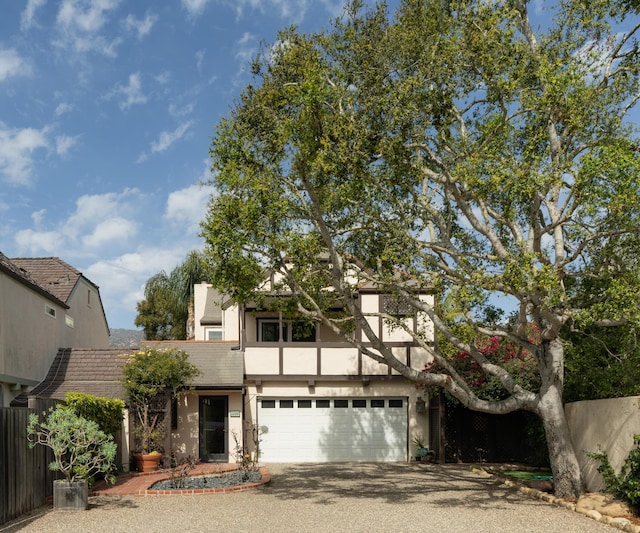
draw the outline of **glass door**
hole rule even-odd
[[[200,460],[203,462],[228,462],[227,434],[228,400],[228,396],[199,396],[199,448]]]

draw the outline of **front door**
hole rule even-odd
[[[203,462],[228,462],[227,431],[228,401],[228,396],[199,396],[199,448],[200,460]]]

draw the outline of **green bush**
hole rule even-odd
[[[125,406],[123,400],[98,397],[93,395],[76,392],[71,392],[66,394],[65,399],[65,404],[69,406],[75,411],[77,415],[97,423],[100,429],[107,434],[115,437],[117,431],[121,429]]]
[[[586,455],[601,462],[598,471],[602,476],[605,484],[606,490],[615,496],[627,502],[636,509],[640,509],[640,435],[634,435],[634,442],[635,447],[631,450],[622,467],[618,476],[610,463],[607,453],[601,450],[598,452],[590,452]]]

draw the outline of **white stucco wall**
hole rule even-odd
[[[190,392],[178,398],[178,409],[177,414],[178,422],[177,429],[172,432],[172,448],[178,456],[184,456],[191,455],[199,458],[199,396],[228,396],[228,413],[239,413],[241,416],[227,417],[227,448],[229,456],[229,462],[235,462],[236,459],[234,455],[235,447],[234,432],[242,442],[243,434],[243,421],[242,416],[243,400],[241,391],[204,391]]]
[[[640,396],[575,402],[566,405],[565,410],[572,440],[588,491],[597,491],[603,489],[603,479],[597,471],[599,461],[589,458],[586,452],[597,452],[599,448],[605,450],[614,469],[617,474],[633,446],[633,438],[635,434],[640,434]]]
[[[109,332],[98,293],[95,288],[81,278],[68,299],[69,309],[35,291],[7,275],[0,272],[0,406],[8,406],[11,400],[21,392],[28,390],[43,380],[59,348],[105,348],[109,346]],[[55,309],[55,317],[45,312],[46,306]],[[92,300],[87,299],[88,290],[92,290]],[[72,324],[66,320],[66,316],[72,317]]]

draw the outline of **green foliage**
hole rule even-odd
[[[634,447],[625,460],[618,475],[617,476],[609,461],[608,456],[605,451],[593,452],[586,454],[591,458],[601,461],[597,471],[602,475],[607,491],[620,498],[626,501],[636,509],[640,509],[640,435],[634,435]]]
[[[621,325],[616,327],[604,327],[592,326],[580,331],[567,331],[565,336],[566,342],[565,381],[565,398],[566,402],[640,395],[640,349],[637,336],[637,327],[632,325]]]
[[[143,327],[146,340],[160,340],[193,339],[193,310],[194,284],[206,281],[209,276],[207,263],[204,254],[199,251],[193,250],[187,254],[184,262],[175,267],[168,276],[164,271],[152,276],[145,284],[145,299],[137,303],[138,313],[135,320],[135,326]]]
[[[34,414],[30,415],[27,432],[30,447],[40,444],[48,447],[53,451],[54,461],[48,465],[50,470],[61,473],[67,481],[74,481],[80,479],[89,479],[98,474],[103,474],[108,481],[114,483],[115,459],[117,447],[112,437],[101,430],[96,422],[91,421],[76,414],[73,408],[66,406],[58,406],[49,410],[44,421],[39,421],[38,416]]]
[[[636,128],[628,116],[640,92],[640,49],[637,45],[636,2],[559,0],[549,5],[544,26],[531,21],[529,1],[445,2],[438,0],[403,0],[392,17],[383,3],[370,8],[357,1],[349,3],[348,13],[320,34],[302,34],[293,27],[280,33],[276,43],[262,50],[252,65],[253,81],[243,90],[230,114],[219,123],[211,145],[213,197],[202,230],[214,287],[242,303],[264,299],[266,272],[275,278],[274,291],[291,295],[297,313],[323,323],[377,361],[385,362],[410,380],[445,389],[468,407],[498,414],[523,409],[541,415],[554,435],[564,434],[567,422],[550,416],[562,402],[563,328],[640,321],[640,286],[637,269],[624,268],[640,245],[640,160]],[[500,386],[486,400],[422,330],[412,338],[437,360],[438,372],[422,372],[403,364],[370,324],[376,312],[362,313],[356,289],[365,285],[404,299],[417,313],[429,316],[441,337],[458,352],[467,353],[483,374]],[[531,354],[532,379],[519,380],[514,367],[489,360],[471,341],[481,337],[498,337]],[[558,493],[573,497],[580,490],[579,469],[572,451],[549,439]],[[447,308],[428,305],[417,297],[418,290],[434,289],[447,303]],[[490,305],[503,300],[516,312],[506,324]],[[532,346],[526,329],[532,323],[540,334],[540,343]],[[377,313],[379,318],[403,328],[402,319]],[[472,331],[468,338],[455,334],[460,324]],[[351,335],[345,326],[362,331],[362,340]],[[596,288],[585,299],[584,288]]]
[[[159,349],[146,347],[142,350],[130,356],[123,368],[123,386],[127,399],[127,405],[135,413],[137,421],[137,433],[141,440],[142,453],[149,453],[155,446],[159,445],[163,434],[163,427],[159,425],[160,413],[168,399],[177,395],[184,389],[190,386],[194,378],[200,374],[200,370],[188,361],[188,355],[185,351],[175,348]]]
[[[145,285],[145,298],[137,304],[137,315],[135,319],[135,325],[144,329],[144,336],[146,340],[173,340],[186,338],[186,326],[188,311],[186,305],[178,303],[174,300],[170,277],[163,271],[149,278]]]
[[[104,398],[82,393],[74,392],[70,392],[65,395],[65,404],[72,408],[78,415],[89,420],[96,422],[101,430],[106,434],[114,436],[121,429],[124,412],[124,402],[119,399]]]

